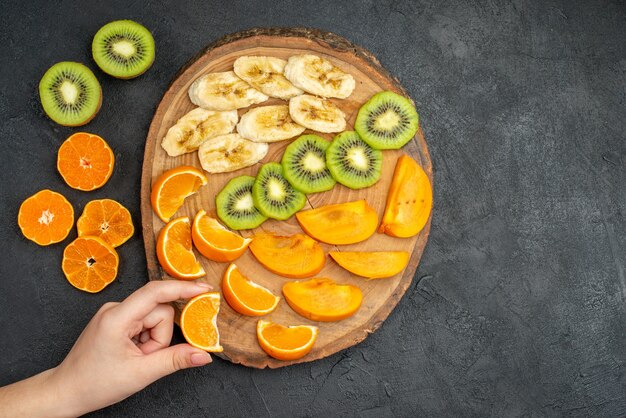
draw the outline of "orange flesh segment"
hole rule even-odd
[[[119,262],[118,256],[114,249],[99,238],[95,237],[80,237],[67,246],[63,254],[62,269],[68,281],[76,288],[92,293],[99,292],[114,280],[117,274]]]
[[[174,277],[182,279],[194,279],[205,275],[202,267],[197,260],[192,250],[192,245],[191,230],[188,218],[182,217],[173,220],[164,227],[159,236],[157,243],[157,255],[161,265],[167,273]]]
[[[222,226],[216,219],[207,215],[204,210],[200,210],[195,216],[192,231],[192,236],[194,244],[200,253],[211,260],[219,262],[224,262],[233,261],[239,257],[244,253],[252,239],[246,239]]]
[[[85,207],[81,216],[77,222],[78,236],[98,236],[114,248],[126,242],[134,233],[134,229],[130,212],[123,206],[114,200],[108,199],[90,201]]]
[[[73,188],[85,191],[90,191],[102,187],[108,180],[112,174],[114,163],[114,155],[111,149],[105,141],[100,137],[96,135],[83,132],[79,132],[70,136],[59,148],[57,162],[57,169],[67,184]]]
[[[288,303],[298,314],[315,321],[335,321],[347,318],[351,316],[357,311],[361,304],[362,300],[362,292],[358,287],[351,285],[343,285],[337,284],[330,279],[324,278],[316,278],[302,282],[294,282],[286,283],[283,287],[283,293]]]
[[[224,349],[220,346],[219,339],[219,332],[217,326],[216,320],[219,310],[220,299],[218,293],[211,292],[197,296],[189,301],[183,310],[181,317],[181,329],[187,342],[193,346],[207,351],[216,352],[220,352]]]
[[[197,192],[199,188],[207,183],[207,178],[199,169],[189,166],[182,166],[168,171],[162,174],[153,185],[151,196],[152,207],[161,219],[166,223],[173,216],[184,203],[185,198]]]
[[[61,194],[45,189],[28,198],[21,204],[18,215],[18,224],[24,236],[38,244],[44,246],[59,242],[65,239],[69,233],[74,223],[74,211],[72,205]]]
[[[329,254],[340,266],[352,273],[367,278],[384,278],[393,276],[404,270],[409,260],[409,253],[404,251],[376,252],[335,252],[331,251]]]
[[[297,278],[303,278],[312,276],[318,273],[323,267],[325,263],[325,256],[322,248],[317,242],[306,235],[302,234],[296,234],[289,236],[280,236],[264,233],[255,236],[250,246],[252,252],[259,262],[269,270],[284,277]]]
[[[260,320],[257,324],[257,338],[262,349],[269,355],[277,359],[286,361],[300,359],[310,352],[318,336],[318,328],[313,326],[300,325],[287,327],[267,321]]]
[[[245,315],[257,316],[266,314],[274,310],[277,305],[278,298],[267,289],[259,285],[252,282],[241,274],[240,270],[234,265],[230,265],[225,275],[225,284],[223,288],[224,297],[234,310]]]

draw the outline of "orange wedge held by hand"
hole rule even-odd
[[[211,260],[219,262],[230,262],[235,260],[241,256],[246,250],[252,241],[250,238],[244,238],[221,225],[216,219],[209,216],[204,210],[200,210],[195,216],[192,228],[192,234],[193,242],[196,248],[202,255]]]
[[[66,183],[72,188],[84,191],[91,191],[104,186],[111,176],[114,168],[114,153],[104,139],[97,135],[83,132],[79,132],[72,135],[62,144],[58,151],[57,164],[57,168]]]
[[[201,170],[191,166],[181,166],[165,172],[153,183],[151,194],[151,201],[152,207],[155,212],[163,222],[168,222],[183,204],[186,198],[196,193],[199,188],[207,184],[208,180]]]
[[[323,268],[326,259],[323,250],[318,242],[304,234],[296,234],[289,236],[282,236],[266,233],[260,233],[253,238],[250,248],[256,259],[266,268],[273,273],[290,278],[301,278],[310,277],[318,273]]]
[[[329,254],[341,267],[354,274],[371,279],[375,279],[391,277],[403,271],[409,260],[409,253],[405,251],[371,252],[356,252],[330,251]]]
[[[303,357],[310,352],[318,336],[318,328],[314,326],[302,325],[287,327],[267,321],[259,320],[257,324],[257,339],[262,349],[270,356],[279,360],[295,360]]]
[[[337,284],[333,280],[326,278],[315,278],[305,281],[289,282],[284,285],[282,291],[285,298],[292,309],[303,317],[316,321],[328,322],[341,320],[352,316],[360,307],[362,300],[362,292],[358,287],[346,284]]]
[[[181,314],[180,321],[180,325],[183,335],[188,343],[195,347],[208,352],[222,352],[224,348],[220,345],[219,336],[219,331],[217,325],[217,317],[219,312],[220,302],[220,297],[219,293],[213,292],[209,292],[197,296],[188,301]]]
[[[224,297],[230,306],[237,312],[243,315],[252,316],[263,316],[273,311],[277,306],[280,298],[276,296],[269,290],[251,281],[247,277],[243,276],[235,264],[231,264],[225,272],[222,283],[222,289]]]
[[[97,237],[86,236],[84,237],[79,237],[66,247],[63,254],[62,269],[68,281],[75,287],[81,290],[91,293],[95,293],[102,290],[115,279],[118,271],[119,259],[116,251],[102,239]]]
[[[114,200],[108,199],[92,200],[87,204],[77,222],[78,236],[96,236],[101,238],[111,246],[115,248],[127,241],[134,234],[134,228],[130,212],[123,206]]]
[[[62,241],[67,237],[74,223],[74,211],[72,206],[63,195],[50,190],[44,189],[34,195],[29,197],[21,204],[18,214],[18,224],[24,236],[39,245],[45,246]]]
[[[188,217],[179,217],[169,222],[160,232],[157,241],[156,251],[159,262],[164,270],[173,277],[184,280],[193,280],[205,275],[205,272],[193,253],[192,246],[191,225]]]

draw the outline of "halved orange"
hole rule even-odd
[[[62,241],[67,237],[74,223],[74,211],[72,206],[63,195],[50,190],[44,189],[26,199],[21,205],[18,214],[18,224],[24,236],[28,239],[42,246],[48,245]]]
[[[252,241],[250,238],[244,238],[237,234],[228,230],[215,219],[206,214],[205,210],[200,210],[195,216],[192,228],[192,234],[193,242],[197,250],[208,259],[219,262],[228,262],[233,261],[240,257],[246,250]]]
[[[295,360],[303,357],[310,352],[318,336],[318,328],[314,326],[302,325],[287,327],[267,321],[259,320],[257,324],[257,335],[258,341],[262,349],[270,356],[280,360]]]
[[[183,334],[187,342],[194,347],[210,352],[222,352],[224,348],[220,345],[219,338],[219,331],[217,325],[217,318],[219,311],[220,301],[220,297],[219,293],[213,292],[209,292],[197,296],[188,301],[181,314],[180,325]]]
[[[103,240],[97,237],[86,236],[84,237],[79,237],[66,247],[63,254],[62,269],[68,281],[75,287],[81,290],[91,293],[96,293],[103,289],[115,279],[118,271],[119,258],[115,250]]]
[[[165,271],[170,275],[176,278],[186,280],[192,280],[204,276],[205,272],[201,265],[197,260],[192,250],[191,224],[188,217],[180,217],[171,221],[161,230],[157,240],[156,252],[159,262]]]
[[[231,264],[226,271],[223,277],[222,286],[224,297],[230,306],[237,312],[244,315],[253,316],[262,316],[271,312],[277,307],[280,298],[274,295],[270,290],[255,283],[243,276],[235,264]]]
[[[77,221],[78,236],[98,236],[114,248],[119,246],[128,240],[134,234],[134,228],[130,212],[126,208],[116,201],[109,199],[91,200],[85,207],[82,214]]]
[[[97,189],[103,186],[111,176],[114,168],[114,156],[113,152],[109,146],[100,136],[84,132],[80,132],[72,135],[62,144],[58,151],[57,168],[59,172],[67,184],[72,188],[84,191],[89,191]]]
[[[184,203],[184,199],[193,194],[202,186],[207,184],[208,180],[202,171],[192,166],[181,166],[164,172],[153,184],[151,194],[151,200],[152,208],[162,221],[168,222],[170,219]]]

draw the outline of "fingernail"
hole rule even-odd
[[[202,366],[207,364],[211,362],[211,358],[209,354],[205,352],[203,353],[193,353],[191,356],[191,363],[195,366]]]
[[[209,289],[213,287],[207,283],[203,282],[196,282],[196,285],[200,287]]]

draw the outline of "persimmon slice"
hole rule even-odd
[[[223,348],[220,344],[219,338],[220,338],[217,322],[217,318],[220,306],[220,297],[219,293],[213,292],[209,292],[197,296],[188,301],[181,314],[180,325],[183,335],[188,343],[195,347],[208,352],[222,352]]]
[[[362,292],[358,287],[347,284],[337,284],[333,280],[326,278],[316,278],[305,281],[288,282],[283,287],[282,292],[291,308],[296,312],[306,318],[316,321],[328,322],[341,320],[352,316],[360,307],[362,300]]]
[[[91,191],[104,186],[112,174],[114,166],[114,153],[104,139],[97,135],[83,132],[79,132],[70,136],[59,148],[57,160],[57,168],[66,183],[72,188],[84,191]]]
[[[74,223],[74,211],[72,206],[64,196],[56,192],[50,190],[44,189],[26,199],[21,205],[18,214],[18,224],[24,236],[39,245],[45,246],[62,241],[67,237]]]
[[[119,259],[116,251],[101,238],[89,236],[79,237],[67,246],[63,252],[62,269],[66,277],[70,284],[79,289],[91,293],[95,293],[102,290],[115,279],[118,271]]]
[[[318,273],[323,267],[325,263],[325,256],[323,250],[317,241],[304,234],[296,234],[289,236],[279,236],[267,233],[263,233],[255,235],[250,246],[252,253],[263,266],[272,272],[285,277],[292,278],[301,278],[310,277]]]
[[[193,242],[196,248],[202,255],[211,260],[219,262],[228,262],[233,261],[240,257],[247,249],[252,239],[248,238],[244,238],[237,234],[232,232],[224,227],[215,219],[206,214],[205,210],[200,210],[195,216],[192,228],[192,236]]]
[[[292,326],[286,327],[282,325],[263,320],[259,320],[257,324],[257,339],[262,349],[270,356],[280,360],[295,360],[303,357],[310,352],[318,336],[318,328],[314,326],[302,325]]]
[[[398,158],[388,194],[385,211],[378,231],[391,236],[404,238],[411,237],[419,233],[427,223],[430,215],[433,201],[432,188],[428,177],[420,165],[408,155],[403,155]]]
[[[186,198],[196,193],[200,187],[207,184],[208,180],[201,170],[192,166],[181,166],[164,172],[153,184],[151,194],[151,200],[152,208],[162,221],[168,222],[183,204]]]
[[[265,315],[273,311],[277,306],[280,298],[276,296],[269,290],[255,283],[243,276],[235,264],[231,264],[225,273],[222,282],[222,289],[225,299],[232,308],[237,312],[243,315],[254,316],[260,316]]]
[[[394,276],[404,270],[409,260],[409,253],[404,251],[374,252],[346,252],[332,251],[328,254],[342,267],[353,274],[372,279],[385,278]]]
[[[330,244],[342,245],[355,243],[363,241],[370,237],[376,230],[378,219],[376,211],[368,205],[365,200],[361,200],[346,203],[332,204],[309,210],[296,213],[297,219],[304,231],[312,237],[320,241]]]
[[[205,272],[193,253],[192,246],[191,227],[190,222],[188,217],[179,217],[169,222],[161,231],[158,236],[156,249],[158,261],[166,272],[173,277],[184,280],[192,280],[204,276]]]
[[[134,234],[134,228],[130,212],[123,206],[115,200],[108,199],[92,200],[87,204],[77,222],[78,236],[98,236],[114,248],[118,247],[129,239]]]

